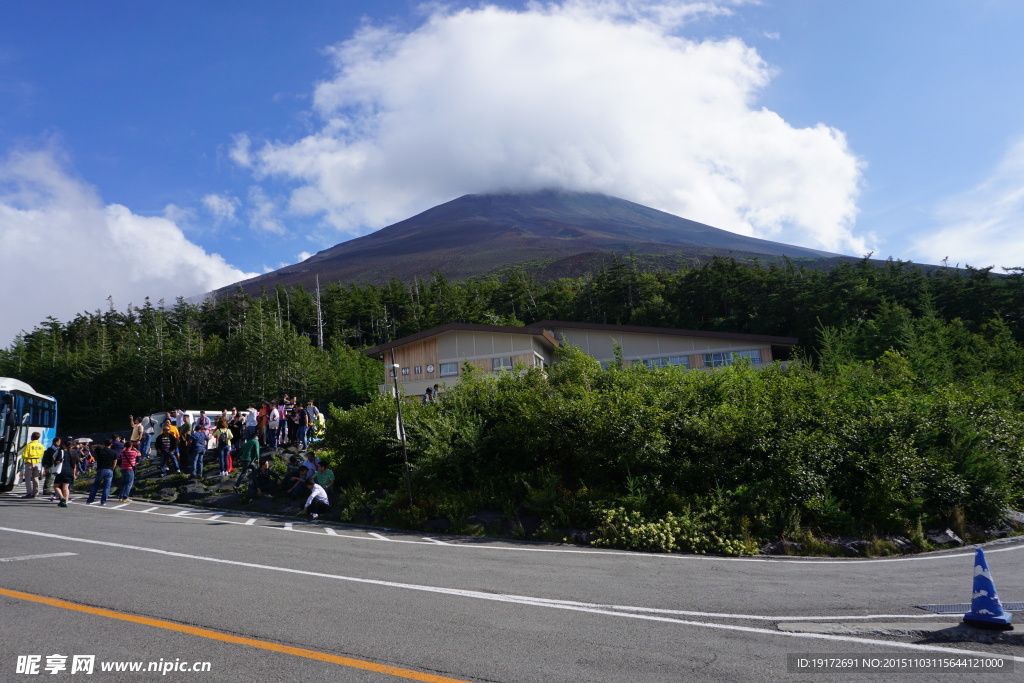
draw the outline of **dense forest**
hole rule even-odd
[[[371,399],[383,372],[359,350],[444,323],[461,322],[515,325],[549,319],[798,336],[805,354],[815,359],[824,341],[822,332],[876,326],[874,336],[861,329],[857,358],[875,359],[895,343],[897,318],[930,316],[961,325],[966,333],[1005,334],[1024,342],[1024,268],[998,275],[986,269],[923,268],[907,263],[861,261],[822,271],[791,264],[757,267],[718,258],[701,267],[647,273],[628,258],[615,258],[587,277],[538,282],[522,272],[452,284],[439,274],[429,281],[401,282],[396,279],[383,286],[327,284],[318,292],[279,289],[254,297],[241,293],[193,305],[184,301],[130,304],[119,310],[111,300],[104,311],[84,312],[66,323],[49,317],[0,352],[0,375],[20,378],[61,401],[61,432],[106,429],[123,423],[125,416],[180,406],[218,408],[288,393],[346,407]]]

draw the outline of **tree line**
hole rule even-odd
[[[382,377],[381,367],[361,353],[362,349],[435,326],[454,322],[519,325],[547,319],[795,336],[810,359],[816,359],[826,339],[825,331],[841,336],[857,358],[876,358],[901,340],[900,320],[927,318],[956,322],[966,335],[1003,336],[1017,345],[1024,340],[1024,268],[997,275],[989,269],[923,268],[906,262],[862,260],[823,270],[788,261],[759,266],[717,258],[704,265],[673,270],[646,271],[630,256],[612,257],[603,266],[581,277],[539,281],[523,270],[453,284],[440,274],[410,282],[394,280],[382,285],[328,283],[314,290],[277,288],[252,296],[241,291],[203,303],[146,301],[119,310],[110,299],[105,309],[82,313],[65,323],[49,317],[0,352],[0,375],[20,378],[61,401],[61,431],[104,429],[121,423],[127,414],[154,411],[175,405],[219,408],[287,393],[345,407],[369,401]]]

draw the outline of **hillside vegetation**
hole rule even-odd
[[[347,515],[369,514],[413,527],[443,517],[459,530],[478,509],[500,510],[509,519],[538,518],[542,537],[573,528],[601,528],[600,543],[650,549],[740,552],[768,539],[815,534],[897,534],[920,539],[921,529],[941,523],[976,537],[1007,507],[1024,506],[1024,274],[946,268],[926,271],[899,262],[843,264],[828,272],[789,267],[758,268],[723,260],[674,272],[641,272],[627,260],[615,260],[588,277],[540,283],[522,275],[452,284],[442,278],[384,287],[327,285],[320,295],[321,346],[315,296],[299,289],[162,308],[150,305],[81,315],[66,324],[50,319],[0,353],[0,374],[23,379],[62,402],[62,432],[122,424],[124,416],[178,404],[214,408],[287,393],[333,405],[329,447],[346,491]],[[525,369],[496,378],[471,374],[438,405],[409,404],[406,411],[414,504],[408,504],[400,444],[394,437],[395,405],[375,392],[384,372],[359,349],[448,322],[513,324],[558,319],[798,336],[802,346],[790,367],[755,371],[743,365],[715,372],[617,367],[608,369],[570,348],[548,375]]]

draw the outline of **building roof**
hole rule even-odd
[[[628,333],[655,334],[674,336],[698,337],[736,340],[788,346],[796,346],[799,338],[714,331],[706,331],[642,326],[573,322],[544,320],[527,327],[558,328],[563,328]]]
[[[559,344],[545,328],[538,325],[531,325],[523,327],[462,323],[451,323],[423,331],[367,349],[364,353],[369,356],[376,357],[391,349],[451,331],[491,332],[502,333],[520,334],[543,337],[552,347]]]
[[[792,347],[798,343],[798,338],[739,333],[717,332],[654,327],[545,320],[521,327],[462,323],[451,323],[426,330],[367,349],[364,353],[369,356],[376,357],[391,349],[451,331],[493,332],[541,336],[553,346],[559,344],[550,334],[549,330],[560,328],[626,333],[653,334],[724,339]]]

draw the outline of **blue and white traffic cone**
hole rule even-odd
[[[971,611],[963,616],[964,623],[975,627],[996,630],[1013,630],[1011,614],[1005,612],[999,599],[983,550],[978,547],[976,554]]]

